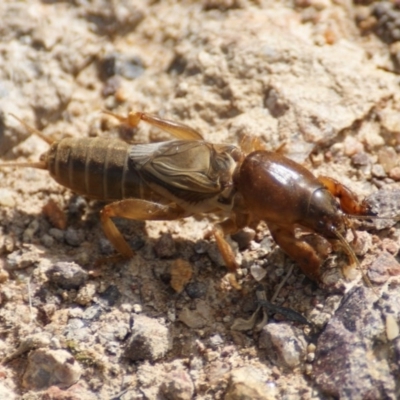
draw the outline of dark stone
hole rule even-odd
[[[86,271],[81,267],[77,264],[73,262],[58,262],[46,271],[46,275],[50,282],[55,284],[60,287],[67,290],[77,289],[85,283],[88,279],[88,275]]]

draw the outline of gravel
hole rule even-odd
[[[359,239],[354,245],[362,267],[374,286],[365,286],[357,269],[347,281],[340,272],[349,262],[334,245],[323,270],[329,284],[321,286],[309,281],[273,241],[264,223],[245,231],[231,241],[238,255],[240,291],[233,286],[217,248],[208,235],[213,222],[201,216],[175,221],[140,222],[118,219],[114,221],[137,254],[129,261],[113,256],[113,250],[103,234],[99,214],[103,204],[80,197],[59,186],[46,171],[26,168],[0,168],[0,398],[43,399],[220,399],[257,398],[264,399],[389,398],[399,398],[400,316],[399,227],[393,217],[400,214],[400,124],[399,53],[399,8],[392,2],[360,2],[314,1],[280,2],[236,0],[190,2],[170,1],[28,1],[3,0],[0,4],[2,20],[0,47],[0,150],[1,161],[36,162],[48,148],[47,141],[31,134],[11,113],[42,132],[45,138],[101,136],[110,139],[122,138],[133,143],[168,140],[171,136],[143,123],[136,129],[125,129],[100,111],[106,109],[125,115],[130,110],[148,112],[192,126],[211,142],[237,144],[245,134],[259,137],[272,151],[279,150],[307,166],[315,175],[328,175],[339,180],[371,204],[376,213],[389,219],[356,222]],[[259,310],[256,295],[258,285],[262,284],[269,302],[292,265],[293,270],[273,304],[309,321],[311,325],[275,312],[268,318]],[[247,329],[231,330],[237,320]]]

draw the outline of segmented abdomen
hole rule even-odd
[[[139,173],[132,164],[128,167],[128,152],[131,145],[122,141],[99,138],[84,138],[80,139],[66,138],[53,144],[47,154],[47,162],[49,173],[59,183],[75,192],[95,199],[111,201],[126,198],[142,198],[149,199],[153,196],[141,178]]]

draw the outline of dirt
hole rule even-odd
[[[325,286],[311,282],[277,246],[264,225],[238,235],[231,242],[237,252],[241,290],[233,288],[214,242],[208,236],[213,221],[203,216],[170,222],[116,221],[137,255],[129,262],[107,259],[114,251],[102,232],[99,218],[100,204],[76,195],[54,182],[46,171],[28,168],[1,168],[0,177],[0,399],[255,399],[400,398],[400,335],[399,267],[400,227],[393,219],[376,224],[358,223],[359,239],[355,251],[374,288],[368,287],[356,270],[341,274],[347,258],[334,249],[324,269]],[[220,0],[186,1],[2,1],[0,5],[0,155],[3,161],[34,162],[48,149],[47,137],[55,141],[65,136],[119,138],[135,143],[168,140],[168,134],[142,123],[136,130],[120,128],[118,122],[100,111],[107,109],[125,116],[130,111],[143,111],[184,123],[200,131],[209,142],[237,144],[244,134],[257,136],[272,150],[281,150],[317,175],[331,175],[368,200],[379,215],[400,215],[400,138],[399,39],[397,35],[400,10],[390,2]],[[273,303],[280,311],[256,313],[258,295],[270,300],[289,269],[294,268]],[[42,133],[32,134],[14,115]]]

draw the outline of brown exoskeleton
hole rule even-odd
[[[327,177],[316,177],[304,167],[278,153],[267,151],[259,140],[245,137],[239,146],[211,143],[203,139],[200,133],[187,126],[144,113],[130,113],[126,118],[112,113],[106,112],[125,124],[135,128],[141,120],[168,132],[177,139],[158,143],[131,145],[122,141],[99,138],[65,138],[51,144],[50,148],[37,163],[9,163],[0,166],[25,166],[45,169],[59,183],[77,193],[92,198],[111,202],[101,210],[101,220],[105,235],[121,255],[132,258],[134,253],[112,221],[113,216],[139,220],[173,220],[187,217],[194,214],[222,212],[226,217],[222,223],[216,225],[213,231],[217,244],[229,270],[235,271],[237,267],[232,249],[224,239],[224,235],[233,233],[246,226],[254,225],[261,221],[266,222],[276,243],[294,260],[298,263],[304,273],[313,280],[320,281],[320,267],[324,259],[310,244],[295,235],[295,228],[300,227],[330,240],[340,240],[353,264],[358,264],[356,256],[343,235],[349,226],[348,215],[372,215],[365,202],[359,203],[351,191],[334,179]]]

